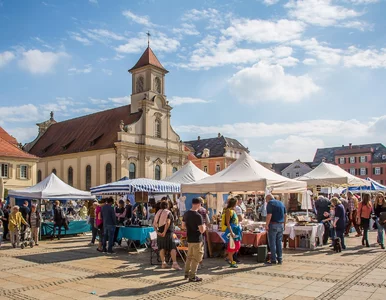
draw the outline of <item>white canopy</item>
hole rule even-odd
[[[10,190],[8,194],[11,197],[17,197],[29,199],[40,199],[61,200],[80,199],[84,200],[89,199],[96,199],[90,192],[78,190],[68,185],[58,178],[55,174],[51,173],[48,177],[34,186],[20,190]]]
[[[179,170],[169,177],[163,180],[165,181],[172,182],[181,184],[192,183],[200,180],[209,176],[208,174],[200,169],[190,161],[184,166]]]
[[[342,186],[368,186],[371,184],[365,180],[352,175],[341,168],[339,166],[323,162],[314,169],[308,173],[295,179],[306,182],[308,186],[331,186],[335,185]]]
[[[306,190],[306,184],[302,182],[286,178],[266,168],[258,163],[247,153],[243,153],[238,160],[222,171],[212,176],[203,179],[197,182],[189,184],[182,184],[181,189],[183,193],[188,193],[227,192],[264,192],[268,189],[277,193],[294,193],[301,192]]]

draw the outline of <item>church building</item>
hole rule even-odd
[[[53,172],[65,182],[79,189],[88,190],[93,186],[113,182],[125,176],[132,178],[144,177],[159,180],[169,176],[176,171],[186,162],[188,154],[179,136],[173,129],[170,122],[172,108],[168,103],[165,94],[165,76],[168,72],[159,61],[149,46],[135,65],[129,71],[132,77],[132,87],[131,104],[60,122],[55,122],[53,113],[48,121],[38,124],[39,133],[36,139],[24,147],[31,154],[41,158],[37,166],[37,178],[38,182]]]

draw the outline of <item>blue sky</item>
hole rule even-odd
[[[261,0],[205,1],[109,0],[23,1],[0,0],[0,125],[22,142],[28,142],[37,135],[36,123],[48,119],[50,110],[55,111],[55,119],[59,121],[113,107],[130,103],[131,79],[127,70],[135,64],[147,45],[146,31],[152,33],[150,45],[161,62],[170,72],[166,78],[166,94],[173,107],[172,124],[183,140],[215,136],[219,133],[237,139],[248,147],[256,159],[271,162],[283,162],[297,159],[312,161],[316,148],[353,143],[386,142],[386,33],[386,0]]]

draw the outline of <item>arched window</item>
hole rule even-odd
[[[159,77],[156,77],[154,80],[154,89],[157,93],[161,93],[162,88],[161,87],[161,81]]]
[[[136,93],[139,93],[144,91],[144,78],[141,76],[137,78],[136,85]]]
[[[173,167],[172,172],[173,173],[177,172],[178,170],[178,168],[177,167]]]
[[[68,184],[71,186],[73,186],[73,169],[74,168],[70,167],[68,169]]]
[[[38,183],[42,181],[42,174],[41,170],[38,170],[37,175],[37,181]]]
[[[112,167],[111,163],[107,163],[109,164],[106,164],[105,177],[106,175],[106,183],[111,183],[112,181]]]
[[[156,165],[155,168],[155,180],[161,180],[161,167],[158,165]]]
[[[52,169],[52,173],[56,175],[57,173],[56,169],[54,169],[56,168]]]
[[[129,166],[129,179],[135,179],[136,177],[136,165],[134,163],[130,163]]]
[[[155,121],[155,137],[160,138],[161,138],[161,120],[157,119]]]
[[[90,190],[91,186],[91,166],[89,165],[87,165],[86,170],[86,190]]]

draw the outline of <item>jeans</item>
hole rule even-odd
[[[103,242],[102,246],[104,251],[106,251],[106,244],[108,240],[108,247],[107,251],[110,252],[112,252],[114,243],[114,235],[116,226],[114,225],[105,225],[104,228],[104,233]]]
[[[54,225],[52,234],[52,238],[56,237],[55,236],[56,228],[58,228],[58,238],[60,238],[62,225]]]
[[[284,228],[284,224],[269,224],[268,237],[268,242],[270,247],[271,253],[271,262],[275,264],[276,261],[280,263],[282,262],[282,244]]]
[[[383,226],[385,225],[379,223],[379,218],[377,218],[376,223],[377,228],[378,232],[378,235],[377,240],[379,244],[384,245],[384,230],[386,233],[386,226]]]
[[[198,265],[202,260],[204,252],[204,246],[203,242],[199,242],[197,243],[188,243],[188,253],[186,261],[185,270],[185,275],[189,276],[190,279],[194,279],[196,277]]]
[[[94,244],[95,242],[98,231],[98,228],[95,227],[95,220],[94,218],[90,218],[90,223],[92,234],[92,238],[91,243]]]
[[[361,218],[361,228],[362,226],[364,233],[363,231],[363,236],[362,240],[367,242],[368,244],[368,235],[370,219],[365,218]]]
[[[341,240],[342,249],[346,249],[345,242],[344,243],[344,238],[345,228],[337,228],[335,229],[336,237],[339,237]]]

